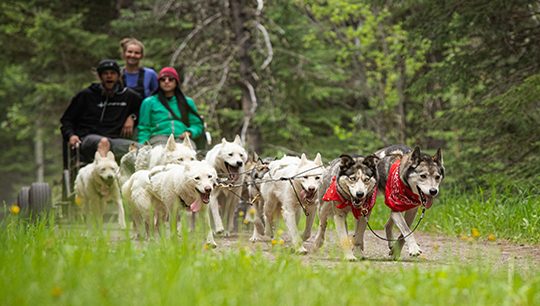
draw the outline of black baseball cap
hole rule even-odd
[[[98,74],[100,74],[105,71],[108,70],[112,70],[120,74],[120,68],[116,61],[111,59],[104,59],[99,62],[97,69]]]

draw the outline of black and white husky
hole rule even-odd
[[[348,155],[341,155],[339,159],[332,161],[329,167],[323,176],[322,188],[319,189],[319,196],[320,200],[319,215],[320,222],[314,245],[317,248],[321,247],[324,241],[327,223],[327,219],[333,215],[339,241],[344,252],[344,256],[346,260],[353,261],[357,259],[352,251],[357,251],[361,254],[364,246],[363,239],[366,226],[366,219],[370,214],[375,203],[377,192],[377,163],[379,160],[378,156],[372,155],[365,157],[352,157]],[[356,228],[352,246],[348,236],[346,224],[346,219],[349,212],[352,212],[356,220]]]
[[[395,259],[399,258],[400,254],[405,242],[407,242],[410,256],[417,256],[422,253],[410,229],[420,206],[431,207],[433,200],[439,193],[439,186],[444,177],[444,170],[442,152],[440,147],[434,156],[422,153],[418,146],[413,149],[403,145],[394,145],[380,150],[375,153],[381,160],[378,165],[379,180],[378,187],[385,192],[385,204],[392,210],[391,215],[385,227],[390,253]],[[392,229],[394,223],[401,232],[400,237],[393,244]]]

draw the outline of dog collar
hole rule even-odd
[[[328,202],[330,201],[337,202],[336,208],[340,209],[344,209],[347,207],[351,207],[352,212],[357,221],[360,217],[369,215],[375,204],[377,192],[377,187],[375,187],[372,194],[366,198],[359,208],[355,207],[352,203],[352,201],[346,200],[341,196],[337,187],[337,177],[333,175],[332,180],[330,185],[323,196],[322,200]]]
[[[422,205],[422,203],[419,196],[412,191],[410,187],[409,187],[401,180],[399,168],[400,168],[400,161],[398,158],[392,165],[390,169],[388,179],[385,188],[385,203],[392,211],[397,212],[402,212]]]

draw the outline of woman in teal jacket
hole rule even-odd
[[[204,123],[198,113],[194,102],[191,98],[184,96],[180,89],[180,83],[178,74],[174,68],[170,67],[165,67],[160,71],[158,76],[159,84],[158,90],[151,96],[144,99],[139,112],[138,137],[138,143],[144,143],[148,142],[153,145],[158,144],[165,144],[170,134],[173,133],[176,139],[182,140],[188,134],[191,140],[202,136]]]

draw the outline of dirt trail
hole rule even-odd
[[[422,255],[416,258],[410,257],[407,252],[407,245],[404,246],[400,261],[400,265],[412,266],[422,263],[438,265],[443,265],[458,261],[492,260],[496,265],[505,266],[512,262],[517,266],[525,267],[536,266],[540,265],[540,245],[532,245],[516,244],[505,241],[485,241],[481,240],[465,241],[455,237],[420,232],[416,232],[415,237],[423,251]],[[325,243],[319,251],[310,253],[302,257],[304,262],[308,264],[319,264],[325,266],[331,266],[341,262],[342,254],[336,243],[336,231],[328,230]],[[246,247],[254,251],[261,251],[270,258],[274,258],[273,248],[280,248],[287,247],[287,241],[284,246],[277,244],[273,246],[271,242],[261,242],[253,243],[249,241],[250,234],[245,231],[230,238],[217,238],[218,248],[223,250],[241,247]],[[370,231],[365,232],[364,252],[365,260],[375,262],[379,265],[385,265],[394,266],[397,262],[392,260],[388,254],[387,242],[381,240],[374,236]],[[312,249],[313,236],[306,244],[308,251]],[[376,231],[377,235],[384,236],[384,231]]]
[[[436,265],[443,265],[466,261],[472,262],[479,261],[487,262],[487,260],[496,265],[505,266],[511,263],[518,267],[526,268],[540,266],[540,245],[518,244],[502,240],[490,241],[479,239],[464,240],[450,236],[417,231],[414,235],[424,253],[417,257],[409,257],[406,244],[401,255],[401,260],[394,262],[388,254],[389,249],[386,241],[381,240],[368,230],[365,234],[365,240],[364,261],[375,262],[379,265],[394,266],[398,263],[402,266],[415,266],[419,264]],[[240,248],[244,248],[256,252],[261,252],[271,260],[278,254],[277,250],[290,249],[287,233],[283,233],[284,244],[277,244],[273,245],[270,241],[253,243],[249,241],[252,232],[244,229],[238,234],[234,234],[230,237],[215,237],[218,247],[214,251],[218,253]],[[325,242],[320,250],[312,253],[314,233],[305,245],[310,252],[306,255],[298,255],[306,264],[328,266],[332,266],[342,262],[343,253],[336,243],[336,234],[334,229],[327,229]],[[124,240],[126,236],[125,232],[119,229],[117,223],[106,223],[106,229],[114,240]],[[66,227],[70,229],[85,230],[85,226],[80,224],[70,224]],[[384,237],[384,231],[375,231],[380,236]]]

